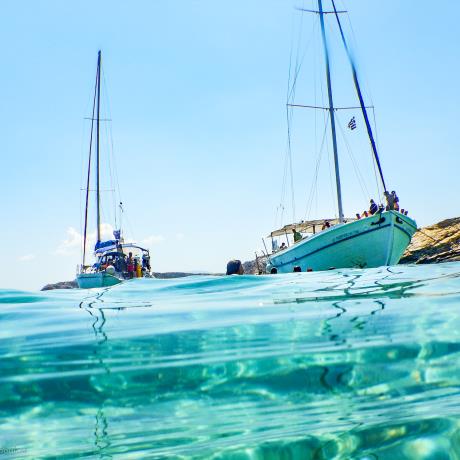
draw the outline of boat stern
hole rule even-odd
[[[88,289],[95,288],[108,287],[113,286],[122,282],[122,280],[114,276],[104,272],[98,272],[94,273],[84,273],[78,274],[76,278],[79,289]]]

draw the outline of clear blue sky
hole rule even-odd
[[[80,193],[83,157],[87,154],[88,117],[98,48],[102,51],[121,191],[135,239],[151,241],[154,270],[196,270],[223,271],[228,258],[250,259],[261,246],[261,238],[274,228],[275,209],[280,199],[286,136],[285,102],[291,44],[299,29],[299,15],[294,6],[313,6],[312,0],[263,0],[219,2],[209,0],[147,1],[14,1],[1,2],[0,37],[2,56],[0,121],[2,221],[0,235],[4,245],[0,270],[1,288],[39,289],[44,283],[73,278],[80,259],[75,233],[81,231]],[[355,49],[366,90],[377,109],[379,144],[386,178],[420,226],[459,215],[458,196],[459,147],[458,124],[460,57],[459,2],[438,4],[425,0],[351,0],[338,3],[349,10],[356,38]],[[294,173],[298,220],[305,218],[306,197],[313,174],[308,143],[298,140],[311,133],[307,115],[300,115],[295,130]],[[351,215],[367,206],[367,198],[345,191],[345,212]],[[314,217],[327,217],[336,211],[320,195]],[[346,83],[350,97],[342,102],[354,102],[351,81],[335,76],[340,91]],[[300,103],[309,103],[308,92],[299,80]],[[343,156],[344,184],[354,184]],[[302,72],[307,86],[311,64],[306,59]],[[306,40],[311,27],[304,25]],[[348,115],[341,117],[346,129]]]

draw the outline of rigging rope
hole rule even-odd
[[[334,187],[333,168],[331,164],[331,159],[333,156],[333,152],[330,151],[330,149],[329,138],[326,138],[326,147],[328,163],[329,181],[329,185],[330,197],[331,203],[334,203],[335,199],[334,194]],[[326,116],[330,113],[326,111],[325,116]],[[337,213],[334,211],[336,213],[334,214],[337,218]],[[334,205],[333,207],[334,210],[336,209]],[[327,119],[329,122],[329,115]]]
[[[99,65],[98,67],[95,85],[93,103],[93,107],[91,121],[91,127],[90,142],[88,162],[87,183],[86,191],[85,210],[84,228],[83,245],[83,255],[82,262],[83,268],[85,265],[86,251],[87,235],[88,213],[90,182],[91,161],[92,153],[93,135],[94,127],[94,121],[96,104],[96,100],[97,90],[99,78]]]
[[[351,160],[355,170],[356,175],[364,197],[368,199],[372,197],[371,196],[367,188],[366,183],[357,163],[352,151],[350,144],[349,144],[342,126],[341,121],[337,113],[337,117],[340,121],[339,125],[340,129],[346,148]]]
[[[328,166],[329,188],[330,195],[330,199],[331,203],[335,202],[333,171],[333,168],[331,164],[331,158],[333,155],[330,150],[329,138],[325,137],[326,143],[325,145],[326,147]],[[317,41],[318,45],[314,48],[317,50],[317,59],[321,61],[321,64],[317,67],[322,68],[325,66],[325,58],[324,54],[320,51],[321,47],[318,42],[319,40],[319,33],[317,36]],[[320,78],[321,101],[321,105],[324,106],[328,103],[328,100],[324,86],[325,82],[323,78]],[[330,120],[330,112],[322,110],[323,126],[325,126],[325,130],[327,131],[327,127]],[[320,24],[320,20],[318,18],[317,23],[319,29]],[[314,184],[317,189],[317,182]],[[336,212],[334,216],[337,216]],[[332,207],[335,209],[335,206]]]
[[[366,126],[371,144],[374,156],[379,170],[380,176],[384,188],[386,191],[386,186],[375,142],[367,113],[367,110],[363,98],[357,75],[356,67],[353,59],[349,50],[342,27],[340,19],[335,5],[335,1],[331,0],[334,9],[335,15],[339,28],[343,43],[349,59],[352,68],[353,78],[355,85],[356,90],[361,107]]]
[[[104,126],[105,130],[106,141],[106,145],[108,153],[108,168],[109,174],[112,193],[113,216],[114,216],[115,229],[117,229],[117,205],[114,175],[115,177],[114,153],[113,149],[112,128],[111,122],[110,122]],[[109,120],[112,120],[109,99],[108,91],[108,87],[104,71],[102,69],[102,75],[105,92],[103,93],[104,97],[107,116],[105,117]]]
[[[307,207],[305,215],[307,220],[310,214],[314,196],[316,192],[317,187],[317,183],[319,171],[322,155],[324,151],[324,145],[327,144],[326,141],[328,123],[326,123],[324,129],[322,140],[321,147],[319,152],[314,175],[308,199],[307,200]]]
[[[361,72],[365,81],[365,86],[372,110],[373,116],[373,127],[375,134],[375,140],[379,150],[380,150],[379,144],[377,124],[373,99],[371,91],[370,86],[365,73]],[[354,30],[352,21],[349,13],[347,11],[346,16],[348,21],[348,25],[351,33],[352,48],[357,49],[358,39],[357,41],[357,36]],[[373,167],[375,178],[377,196],[383,197],[383,191],[381,188],[381,184],[378,177],[377,166],[376,162],[374,157]]]
[[[312,42],[312,38],[315,34],[315,28],[316,24],[313,24],[312,30],[308,42],[302,54],[301,51],[301,45],[303,34],[303,17],[301,16],[299,32],[297,39],[297,49],[294,64],[293,53],[294,44],[291,44],[291,51],[289,63],[288,82],[286,101],[287,140],[286,152],[285,157],[282,186],[281,191],[281,201],[276,210],[275,217],[276,222],[280,209],[281,215],[280,227],[283,223],[284,214],[285,208],[284,203],[286,198],[288,178],[289,175],[291,194],[292,220],[295,221],[296,209],[294,183],[294,171],[292,149],[292,126],[293,110],[289,105],[295,98],[298,78],[307,53]]]
[[[378,179],[378,175],[376,167],[376,162],[374,161],[372,162],[373,166],[374,174],[376,183],[377,191],[377,196],[382,197],[383,195],[383,190],[381,190],[380,183]],[[378,145],[379,143],[378,138],[377,125],[376,120],[375,109],[373,106],[372,110],[374,122],[374,127],[376,134],[376,139]]]

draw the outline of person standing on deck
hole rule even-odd
[[[386,211],[394,210],[394,205],[395,203],[393,194],[387,191],[385,191],[384,194],[387,203],[386,206]]]
[[[293,232],[294,242],[298,242],[298,241],[302,240],[303,237],[302,237],[301,233],[297,232],[295,228],[292,229]]]
[[[370,201],[369,215],[373,215],[378,211],[378,207],[374,200],[372,198]]]
[[[128,258],[127,261],[127,266],[128,278],[131,279],[134,277],[134,269],[135,269],[134,265],[134,261],[133,257],[132,252],[129,252]]]
[[[397,196],[395,191],[392,191],[391,194],[393,199],[394,205],[394,210],[399,211],[400,207],[399,206],[399,197]]]

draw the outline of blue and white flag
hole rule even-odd
[[[355,130],[357,127],[357,125],[355,117],[353,117],[348,124],[348,128],[351,130]]]

